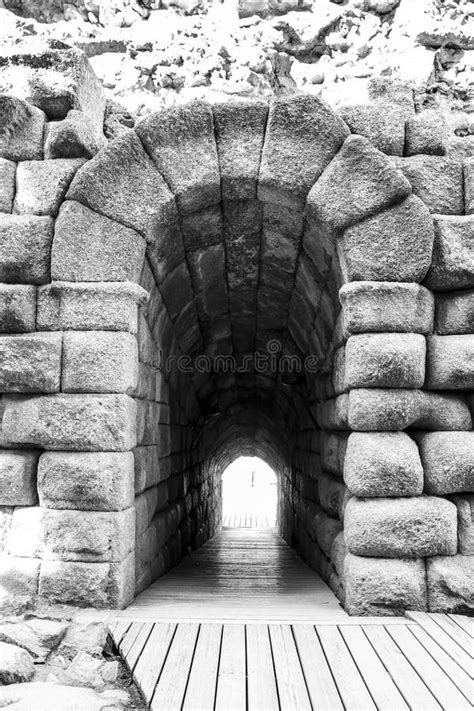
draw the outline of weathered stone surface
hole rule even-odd
[[[2,130],[0,134],[0,156],[11,161],[41,160],[43,156],[43,136],[45,121],[45,114],[30,104],[12,96],[0,94],[0,114],[2,127],[9,127]]]
[[[406,610],[426,610],[427,600],[424,560],[370,558],[355,556],[348,553],[345,558],[344,569],[344,583],[346,595],[346,611],[352,615],[403,615]]]
[[[474,608],[474,556],[457,555],[450,557],[436,557],[427,559],[427,576],[428,608],[429,612],[447,612],[472,615]]]
[[[344,480],[351,493],[359,497],[387,497],[416,496],[421,494],[423,490],[423,468],[421,463],[417,445],[408,435],[402,432],[375,432],[365,433],[353,432],[349,437],[344,466]]]
[[[329,430],[345,430],[349,429],[348,422],[348,411],[349,395],[345,393],[334,398],[319,403],[317,410],[317,418],[318,424],[322,429]]]
[[[185,106],[177,106],[152,115],[141,122],[135,127],[136,132],[175,196],[181,214],[187,214],[220,202],[221,196],[219,165],[214,131],[212,109],[206,102],[197,101]]]
[[[406,112],[395,104],[382,101],[370,104],[345,106],[339,109],[338,113],[348,126],[353,134],[357,134],[366,137],[376,149],[386,154],[403,156],[405,137],[405,126]]]
[[[352,498],[345,508],[344,525],[345,540],[350,552],[356,555],[395,558],[415,558],[436,555],[454,555],[457,550],[457,508],[450,502],[441,498],[424,496],[407,498],[381,498],[376,500]]]
[[[446,494],[458,492],[474,492],[474,432],[442,432],[420,433],[417,438],[425,475],[425,490],[431,494]]]
[[[20,285],[0,284],[0,332],[15,333],[34,331],[36,322],[36,296],[37,290],[35,286],[29,285]]]
[[[6,215],[0,215],[0,280],[9,283],[21,283],[44,284],[50,280],[50,256],[53,233],[53,220],[49,217]]]
[[[274,99],[270,107],[260,170],[258,193],[260,201],[282,204],[294,209],[302,209],[309,190],[332,159],[349,133],[347,126],[326,104],[316,97],[302,95]]]
[[[0,157],[0,212],[11,213],[15,189],[15,180],[16,166],[15,162]]]
[[[342,241],[339,245],[339,251],[342,257],[343,267],[348,281],[364,280],[409,282],[422,280],[430,267],[434,237],[433,222],[428,210],[421,200],[414,196],[409,196],[405,201],[349,227],[344,233]]]
[[[436,295],[435,304],[435,330],[439,335],[462,334],[469,334],[474,332],[474,290],[468,290],[443,294],[440,293]]]
[[[64,120],[51,122],[46,125],[44,152],[45,159],[72,158],[92,158],[106,143],[101,127],[97,126],[93,119],[81,111],[70,110]]]
[[[338,517],[345,490],[345,487],[343,483],[340,479],[328,474],[321,472],[317,478],[319,501],[323,510],[333,517]]]
[[[29,605],[35,600],[38,590],[40,560],[36,558],[15,557],[8,555],[3,555],[0,559],[0,577],[1,581],[0,600],[0,609],[3,614],[17,614],[23,611],[25,607]]]
[[[466,494],[461,494],[449,497],[457,507],[458,523],[458,554],[469,556],[474,556],[474,495]]]
[[[46,452],[41,455],[38,466],[38,491],[40,506],[48,508],[94,511],[120,511],[133,505],[134,495],[134,461],[133,454],[129,452],[118,453]]]
[[[133,448],[136,444],[136,405],[133,399],[126,395],[59,395],[12,399],[6,399],[6,408],[3,420],[3,431],[6,438],[12,445],[27,445],[38,446],[48,450],[123,451]]]
[[[410,183],[414,194],[419,197],[432,213],[438,213],[444,215],[462,215],[464,211],[463,180],[462,164],[448,158],[425,155],[417,155],[412,157],[402,158],[392,158],[397,168],[401,170]]]
[[[432,333],[433,328],[434,297],[431,292],[418,284],[365,281],[348,283],[341,287],[339,295],[343,307],[344,321],[344,326],[350,333],[388,332]]]
[[[343,230],[356,223],[377,213],[406,198],[411,191],[409,183],[399,171],[395,169],[388,158],[374,148],[367,139],[359,136],[350,136],[308,194],[308,217],[327,225],[336,230]]]
[[[79,168],[84,163],[84,159],[59,158],[54,160],[26,161],[19,163],[16,174],[16,192],[13,207],[13,212],[19,214],[31,214],[43,216],[56,216],[69,186],[75,174]]]
[[[435,236],[433,249],[432,264],[428,272],[425,282],[427,287],[435,291],[449,291],[457,289],[474,288],[474,256],[473,251],[474,215],[455,217],[441,215],[434,218]]]
[[[4,392],[43,392],[54,393],[60,390],[62,344],[62,333],[33,333],[31,334],[10,335],[0,336],[0,358],[3,364],[3,369],[0,378],[0,390]]]
[[[85,652],[91,656],[99,658],[103,661],[103,651],[106,644],[108,632],[106,625],[102,622],[93,622],[82,624],[74,621],[68,628],[58,650],[59,655],[67,659],[72,660],[77,653],[81,651]]]
[[[10,644],[0,641],[0,684],[7,685],[30,681],[34,674],[34,666],[33,659],[27,651],[13,644]]]
[[[14,450],[0,450],[0,505],[5,506],[31,506],[37,503],[36,480],[36,475],[39,453],[33,452]]]
[[[347,340],[345,354],[345,377],[348,388],[370,387],[419,388],[423,386],[425,375],[426,341],[422,335],[418,334],[384,333],[377,334],[355,334]]]
[[[8,620],[0,623],[0,641],[16,645],[24,649],[32,656],[36,663],[40,663],[44,662],[52,650],[57,647],[64,635],[70,623],[60,620],[29,617],[22,621],[9,622]]]
[[[466,215],[470,215],[474,213],[474,156],[465,160],[463,164],[464,184],[464,191],[465,211]]]
[[[130,695],[125,690],[117,689],[98,691],[93,689],[49,682],[33,682],[26,684],[13,684],[4,688],[0,688],[0,703],[7,704],[12,710],[19,711],[23,709],[46,708],[50,711],[62,711],[70,705],[72,698],[77,707],[89,711],[101,711],[107,707],[123,711],[130,708]]]
[[[474,335],[463,335],[433,336],[428,338],[427,357],[427,368],[426,387],[433,390],[474,390]]]
[[[342,530],[335,538],[331,547],[331,552],[330,559],[333,566],[340,579],[343,580],[344,576],[344,564],[345,558],[348,553],[344,538],[344,533]]]
[[[161,285],[168,275],[184,262],[185,256],[181,227],[179,221],[165,226],[161,226],[157,232],[155,241],[147,247],[147,257],[157,283]],[[217,205],[214,209],[218,209]]]
[[[222,243],[223,222],[221,205],[214,205],[212,206],[183,217],[180,221],[184,246],[186,252],[191,252],[199,249],[206,248],[212,245],[217,245]]]
[[[77,200],[93,210],[141,233],[148,241],[152,241],[161,225],[176,221],[177,213],[175,200],[164,180],[151,161],[134,132],[130,131],[109,144],[79,170],[72,183],[67,194],[68,199]]]
[[[230,102],[213,105],[213,111],[223,200],[237,200],[252,199],[257,197],[257,184],[266,124],[268,113],[268,104],[258,101]]]
[[[348,421],[349,427],[357,431],[399,431],[411,426],[432,430],[470,430],[472,424],[470,412],[465,399],[461,396],[440,394],[417,390],[392,389],[388,390],[378,389],[352,389],[348,396]]]
[[[443,113],[432,109],[428,109],[412,116],[406,123],[405,152],[407,156],[412,156],[418,154],[445,155],[447,146],[448,130],[445,118]]]
[[[147,292],[136,284],[128,282],[99,282],[95,283],[79,282],[57,282],[53,285],[41,288],[38,293],[37,326],[38,330],[95,330],[128,331],[133,334],[137,332],[137,305],[146,301]]]

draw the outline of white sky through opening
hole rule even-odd
[[[242,457],[238,458],[227,467],[222,476],[223,520],[223,526],[248,527],[275,527],[277,498],[277,481],[275,473],[270,466],[258,457]]]

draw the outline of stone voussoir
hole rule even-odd
[[[69,186],[78,169],[85,163],[83,158],[60,158],[55,160],[25,161],[19,163],[16,174],[16,192],[12,211],[17,214],[30,214],[42,216],[56,216]]]

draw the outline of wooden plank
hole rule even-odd
[[[121,641],[123,637],[131,626],[132,622],[128,620],[122,620],[118,619],[114,624],[112,628],[109,624],[110,631],[113,639],[116,646],[119,647]]]
[[[246,709],[246,654],[245,625],[240,624],[229,626],[225,625],[223,629],[221,649],[218,672],[215,711],[241,711]]]
[[[379,711],[388,711],[408,709],[408,706],[365,635],[361,627],[351,626],[340,626],[340,631],[356,665]]]
[[[159,711],[181,709],[185,693],[199,629],[199,625],[194,623],[179,624],[170,646],[169,650],[151,701],[150,707],[152,711]]]
[[[347,711],[362,711],[377,710],[364,681],[351,656],[338,628],[333,626],[317,625],[316,630],[327,660],[330,667],[344,705]]]
[[[388,630],[389,634],[426,684],[443,708],[460,710],[472,708],[466,698],[452,682],[423,646],[415,639],[408,629],[401,627],[393,627]]]
[[[183,709],[187,711],[207,711],[214,708],[222,632],[222,626],[218,624],[201,624],[184,700]]]
[[[473,676],[473,666],[471,657],[439,626],[429,614],[421,612],[409,612],[409,617],[417,622],[450,657],[471,677]]]
[[[170,645],[176,630],[176,624],[162,623],[156,623],[154,627],[145,647],[138,661],[134,671],[134,676],[147,702],[150,703],[152,697],[169,650]]]
[[[433,711],[441,708],[433,695],[394,642],[384,627],[380,625],[367,627],[363,630],[377,654],[409,706],[417,711]]]
[[[134,642],[131,646],[126,656],[126,662],[129,669],[133,672],[140,655],[142,652],[153,628],[153,623],[143,623],[142,627]]]
[[[298,711],[311,710],[311,705],[295,642],[290,625],[270,625],[269,629],[280,707],[282,711]]]
[[[418,626],[410,626],[409,630],[431,655],[452,681],[464,695],[473,706],[474,704],[474,685],[472,680],[469,676],[427,633],[424,629]]]
[[[119,646],[119,650],[122,656],[126,659],[129,651],[139,634],[143,626],[142,622],[132,623],[132,624],[127,632],[123,637],[121,642]]]
[[[460,626],[446,614],[438,613],[430,613],[430,615],[439,626],[468,654],[472,657],[473,655],[473,641],[471,637],[467,632],[460,628]]]
[[[265,625],[255,624],[246,627],[247,656],[247,683],[248,711],[258,711],[264,709],[268,711],[278,710],[279,706],[268,627]]]
[[[453,613],[448,616],[453,620],[472,638],[474,638],[474,620],[472,617],[468,617],[464,615],[456,614]]]
[[[344,708],[330,669],[328,665],[318,637],[312,625],[294,625],[293,632],[308,691],[313,708],[323,711],[336,711]]]

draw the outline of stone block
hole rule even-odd
[[[185,256],[181,226],[179,222],[175,222],[168,225],[161,226],[157,232],[155,241],[148,246],[147,253],[147,257],[157,283],[162,284],[168,275],[184,262]]]
[[[417,438],[425,476],[425,490],[431,494],[442,495],[459,492],[474,492],[474,431],[464,432],[442,432],[420,433]]]
[[[153,518],[157,510],[158,494],[158,487],[151,487],[136,497],[134,501],[134,506],[136,514],[135,523],[135,533],[137,540],[150,526]]]
[[[88,395],[58,394],[58,395],[23,398],[4,398],[6,407],[3,419],[3,432],[8,442],[13,445],[37,446],[49,450],[110,451],[123,451],[133,448],[136,444],[136,402],[127,395]]]
[[[42,287],[38,292],[37,327],[40,330],[128,331],[134,335],[137,331],[137,323],[138,305],[146,301],[147,292],[139,286],[130,282],[99,282],[95,283],[79,282],[55,282],[55,284]]]
[[[466,159],[463,164],[464,187],[465,211],[466,215],[474,214],[474,156]]]
[[[188,263],[194,290],[194,296],[199,316],[202,321],[216,318],[217,316],[227,314],[229,310],[227,293],[226,276],[225,255],[224,246],[221,244],[212,246],[204,250],[195,251],[188,255]]]
[[[474,334],[460,335],[433,336],[428,339],[427,356],[427,362],[426,387],[432,390],[474,390]]]
[[[175,200],[164,180],[157,170],[143,148],[139,139],[133,131],[129,131],[104,147],[95,157],[86,163],[76,175],[67,194],[68,199],[76,200],[97,212],[139,232],[151,243],[154,239],[162,224],[168,224],[176,221],[178,217]]]
[[[96,124],[93,119],[83,112],[72,109],[68,113],[66,118],[60,121],[49,122],[46,126],[44,149],[45,159],[71,158],[92,158],[107,142],[100,127]]]
[[[344,577],[344,564],[345,558],[348,553],[344,538],[344,533],[342,530],[335,538],[331,547],[331,551],[330,560],[337,574],[342,582]]]
[[[38,466],[38,491],[40,506],[55,509],[70,509],[92,511],[120,511],[134,505],[134,458],[131,452],[116,453],[112,452],[101,453],[83,452],[46,452],[41,455]]]
[[[33,333],[29,334],[9,335],[0,336],[0,359],[4,365],[0,377],[0,390],[5,393],[22,392],[43,392],[52,393],[60,391],[62,344],[62,333]]]
[[[457,555],[450,557],[441,556],[428,559],[426,569],[427,575],[428,609],[431,612],[467,614],[472,616],[474,608],[474,556]]]
[[[196,101],[188,105],[174,107],[158,112],[140,122],[135,129],[144,146],[175,196],[181,214],[188,214],[220,202],[221,192],[219,165],[211,105],[201,101]]]
[[[417,334],[385,333],[352,335],[346,343],[345,374],[347,388],[372,387],[405,388],[421,388],[424,382],[425,374],[426,342],[424,336]]]
[[[34,331],[36,324],[36,312],[37,290],[35,286],[29,285],[20,285],[0,284],[0,332],[15,333]]]
[[[408,435],[402,432],[373,432],[367,433],[353,432],[349,437],[344,466],[344,480],[351,493],[358,497],[389,497],[416,496],[421,494],[423,490],[423,468],[421,463],[417,445]]]
[[[8,130],[3,131],[0,137],[0,156],[11,161],[41,160],[43,156],[43,137],[45,122],[45,115],[42,111],[20,99],[2,94],[0,98],[0,122],[2,126],[7,126]]]
[[[458,553],[467,556],[474,556],[474,495],[466,494],[460,494],[449,497],[457,507],[458,523]]]
[[[129,333],[122,332],[89,331],[79,332],[64,333],[64,346],[62,372],[62,392],[85,393],[89,392],[102,393],[132,393],[136,387],[138,379],[138,347],[136,338]]]
[[[222,189],[222,196],[224,200],[240,200],[253,199],[257,197],[257,184],[268,113],[268,106],[266,102],[260,101],[235,101],[213,105],[213,112]]]
[[[474,290],[461,291],[443,294],[441,293],[437,294],[435,300],[435,332],[440,335],[461,334],[471,334],[474,330]]]
[[[271,102],[260,169],[258,195],[260,200],[281,205],[300,210],[304,207],[307,194],[314,183],[333,158],[348,135],[349,130],[342,120],[319,98],[306,95],[276,98]]]
[[[391,160],[375,149],[368,140],[360,136],[350,136],[312,188],[308,196],[308,219],[327,225],[333,230],[343,230],[358,222],[382,211],[407,197],[411,191],[409,181],[391,164]]]
[[[340,477],[343,476],[344,462],[349,434],[337,432],[322,432],[321,437],[321,464],[323,469]]]
[[[423,560],[371,558],[356,556],[348,553],[345,559],[344,568],[344,584],[346,595],[346,611],[351,615],[360,615],[375,616],[382,615],[403,616],[406,610],[427,610],[427,598],[425,574],[425,565]]]
[[[16,166],[15,162],[0,157],[0,212],[11,213],[12,209],[13,201],[15,190],[15,180]]]
[[[355,389],[351,390],[348,396],[348,426],[355,431],[397,431],[413,426],[423,429],[434,430],[470,430],[472,425],[471,417],[468,406],[464,397],[417,390],[397,389]]]
[[[341,287],[339,295],[343,309],[344,327],[351,333],[387,332],[431,333],[433,329],[434,298],[432,293],[427,289],[417,284],[367,281],[349,283]]]
[[[37,502],[36,476],[39,453],[34,451],[4,450],[0,450],[0,506],[34,506]]]
[[[440,215],[434,217],[435,234],[432,259],[432,263],[425,281],[425,285],[434,291],[449,291],[460,289],[474,288],[474,260],[472,244],[474,229],[474,215],[454,217],[447,215]]]
[[[17,614],[26,606],[34,603],[38,592],[40,566],[41,562],[39,558],[16,557],[8,555],[4,555],[0,557],[0,582],[2,589],[0,596],[0,608],[3,614]]]
[[[443,113],[432,109],[428,109],[412,116],[406,123],[405,146],[405,155],[412,156],[419,154],[442,155],[446,155],[448,132],[448,127]]]
[[[341,504],[345,491],[345,487],[341,479],[321,471],[317,479],[319,501],[323,510],[331,516],[337,518],[339,515]]]
[[[318,404],[316,415],[319,427],[326,430],[345,430],[349,429],[348,422],[348,415],[349,395],[345,393],[335,398],[323,401]]]
[[[348,126],[353,134],[357,134],[366,137],[376,149],[388,155],[403,155],[405,139],[405,126],[406,112],[396,104],[376,101],[370,104],[343,106],[337,112]]]
[[[423,497],[364,499],[352,498],[346,506],[344,518],[344,528],[345,540],[350,552],[360,556],[396,558],[416,558],[437,555],[454,555],[457,550],[457,511],[453,503],[438,497],[424,496]]]
[[[53,220],[49,217],[45,217],[17,215],[0,215],[0,280],[9,283],[22,283],[43,284],[50,281],[50,257],[53,234]]]
[[[192,252],[196,250],[204,249],[212,245],[220,245],[222,242],[223,222],[222,209],[220,205],[214,205],[212,206],[183,217],[180,222],[185,251]]]
[[[158,446],[140,446],[134,449],[135,479],[135,493],[140,493],[146,489],[159,483],[167,479],[170,473],[170,461],[167,457],[170,452],[162,452]]]
[[[75,174],[79,168],[84,163],[84,159],[74,159],[65,158],[61,159],[33,161],[24,161],[19,163],[16,174],[16,192],[13,207],[13,212],[19,214],[31,214],[41,216],[56,216],[69,186]]]
[[[426,155],[417,155],[412,157],[400,158],[392,158],[395,164],[402,172],[411,185],[414,194],[419,197],[431,212],[446,215],[462,215],[464,211],[463,176],[462,164],[446,157]]]
[[[421,282],[430,267],[434,237],[433,220],[428,210],[421,200],[415,196],[409,196],[406,200],[396,205],[363,220],[345,230],[342,240],[338,245],[343,271],[347,281],[366,280],[404,282]]]

